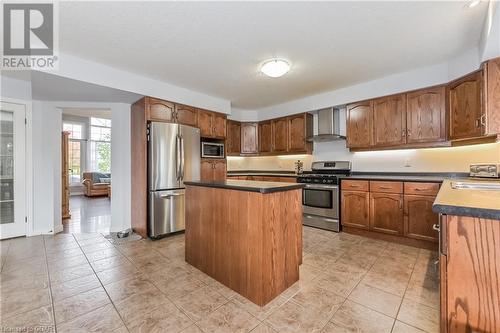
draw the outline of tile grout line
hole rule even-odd
[[[101,280],[93,267],[90,262],[86,254],[83,250],[80,244],[73,233],[72,234],[73,238],[74,238],[78,245],[80,250],[81,250],[94,274],[98,280],[102,288],[106,294],[112,305],[119,317],[123,325],[126,329],[129,333],[130,332],[121,315],[117,309],[113,301],[109,295]],[[91,312],[96,309],[94,309],[82,315],[79,316],[82,316]],[[101,308],[105,306],[107,305],[103,305]],[[114,247],[113,243],[111,245]],[[100,233],[98,234],[102,236]]]
[[[55,311],[54,298],[53,300],[52,289],[51,280],[48,263],[47,252],[45,241],[45,237],[46,236],[42,235],[43,244],[44,248],[44,253],[45,261],[47,272],[48,284],[50,297],[51,301],[52,309],[53,322],[54,326],[54,332],[57,333],[57,329]]]

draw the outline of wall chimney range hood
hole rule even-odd
[[[312,137],[308,138],[308,141],[319,142],[325,142],[339,140],[345,140],[347,136],[340,134],[340,110],[331,107],[319,110],[318,111],[317,121],[318,123],[318,134]]]

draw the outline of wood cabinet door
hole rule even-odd
[[[446,108],[445,103],[446,89],[444,85],[437,87],[424,89],[407,94],[407,143],[416,143],[442,141],[446,139]]]
[[[288,122],[286,118],[280,118],[272,121],[272,151],[277,153],[288,152]]]
[[[214,112],[213,117],[213,136],[216,138],[225,139],[226,137],[226,115],[219,114]]]
[[[484,72],[486,88],[485,87],[486,107],[486,134],[500,134],[500,57],[488,61],[485,65]]]
[[[288,148],[290,152],[307,152],[310,148],[310,143],[306,140],[312,136],[312,121],[309,120],[309,114],[306,113],[288,117],[288,129],[289,133],[288,138]]]
[[[200,133],[201,137],[213,137],[213,116],[212,112],[207,111],[199,109],[198,110],[198,126],[200,129]]]
[[[218,181],[222,181],[226,180],[226,161],[224,160],[217,160],[213,161],[213,180]]]
[[[406,98],[405,94],[399,94],[378,99],[373,102],[373,120],[374,142],[374,146],[382,146],[401,145],[406,143]]]
[[[363,102],[357,103],[347,105],[347,148],[362,148],[371,146],[372,142],[372,132],[373,110],[373,106],[372,101],[367,101]]]
[[[170,102],[148,97],[146,99],[147,119],[152,121],[171,122],[175,122],[175,104]]]
[[[438,242],[438,237],[439,235],[437,231],[433,229],[433,224],[439,224],[439,215],[433,212],[432,208],[435,198],[434,196],[410,195],[404,195],[404,214],[405,223],[404,234],[406,237],[436,242]]]
[[[403,195],[399,194],[377,193],[370,193],[370,230],[397,235],[403,235]]]
[[[175,118],[176,116],[176,121],[177,123],[195,127],[197,126],[197,114],[198,114],[197,110],[193,107],[182,105],[176,105],[175,110],[176,108]]]
[[[258,145],[258,123],[241,123],[241,154],[256,154],[259,152]]]
[[[228,119],[227,124],[227,131],[226,146],[226,150],[227,154],[240,154],[241,146],[241,126],[240,122],[233,121]]]
[[[272,125],[271,121],[264,121],[266,122],[261,122],[260,121],[258,130],[259,142],[258,146],[259,148],[259,152],[262,153],[271,153],[272,149]]]
[[[213,160],[201,159],[201,164],[200,177],[202,181],[210,181],[214,180],[214,169]]]
[[[369,192],[353,191],[342,191],[341,198],[341,217],[342,225],[346,225],[346,226],[364,229],[369,229]]]
[[[485,129],[483,115],[483,85],[482,71],[477,71],[465,77],[453,82],[449,86],[449,90],[450,130],[450,139],[460,139],[477,137],[483,135]]]

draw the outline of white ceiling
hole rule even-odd
[[[478,44],[488,4],[483,2],[473,9],[464,9],[466,2],[447,1],[381,2],[366,2],[60,2],[60,49],[64,52],[232,101],[233,108],[256,109],[331,90],[395,73],[442,62],[454,57]],[[280,79],[265,78],[257,71],[262,60],[275,56],[286,58],[292,62],[292,71]]]

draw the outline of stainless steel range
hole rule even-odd
[[[351,167],[351,162],[347,161],[322,161],[322,162],[312,162],[312,173],[304,174],[297,178],[298,183],[305,183],[306,187],[303,190],[303,224],[306,225],[338,232],[340,231],[339,210],[340,203],[339,192],[339,182],[338,175],[350,175]]]

